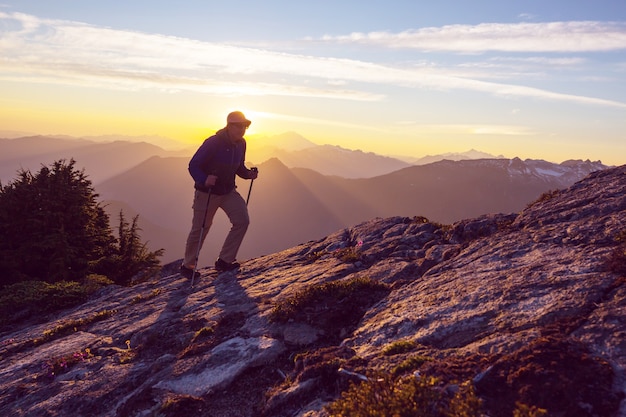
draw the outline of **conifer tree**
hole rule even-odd
[[[98,195],[84,173],[75,168],[75,162],[72,158],[68,164],[65,160],[56,161],[49,167],[43,166],[37,174],[22,170],[18,173],[18,178],[7,185],[0,184],[0,284],[9,284],[26,280],[38,280],[50,282],[83,280],[89,273],[112,274],[115,281],[131,282],[128,274],[137,272],[139,265],[153,265],[160,252],[149,253],[140,243],[135,219],[132,226],[125,224],[120,229],[120,241],[112,235],[108,217],[103,208],[97,201]],[[111,267],[124,267],[124,271],[107,269],[107,265]]]
[[[118,284],[125,285],[130,284],[133,277],[142,272],[146,275],[150,275],[156,271],[160,264],[158,259],[163,253],[162,249],[152,252],[147,249],[147,244],[141,242],[139,234],[140,229],[138,225],[138,216],[134,217],[131,224],[126,220],[122,211],[119,214],[118,238],[116,248],[113,254],[106,263],[108,272],[108,277]]]

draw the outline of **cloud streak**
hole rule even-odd
[[[425,133],[467,134],[480,135],[513,136],[527,136],[536,135],[537,133],[529,127],[513,125],[477,124],[421,124],[411,123],[411,125],[416,127],[421,131]]]
[[[385,32],[355,33],[343,36],[325,36],[321,40],[328,42],[357,43],[396,48],[415,49],[425,51],[442,51],[468,53],[480,53],[488,51],[523,52],[606,52],[626,49],[626,23],[619,22],[575,21],[573,22],[525,23],[509,24],[487,23],[476,25],[452,25],[424,28],[396,33]]]
[[[610,100],[560,93],[519,85],[497,83],[448,74],[428,68],[406,68],[357,60],[278,52],[267,49],[250,48],[169,36],[103,28],[74,22],[42,19],[25,14],[0,12],[0,79],[14,81],[48,82],[120,89],[158,89],[169,92],[191,91],[221,96],[268,95],[309,97],[367,101],[381,100],[385,98],[380,92],[370,92],[371,85],[382,85],[441,90],[459,89],[482,92],[503,97],[525,97],[625,108],[626,104]],[[462,32],[468,33],[469,40],[456,40],[457,47],[466,52],[479,50],[479,46],[487,47],[489,40],[513,26],[513,33],[502,44],[513,45],[522,38],[522,32],[538,28],[534,26],[485,24],[476,26],[448,26],[395,34],[373,34],[325,39],[338,42],[353,41],[373,43],[387,48],[416,45],[440,48]],[[613,24],[601,26],[592,22],[577,22],[581,25],[558,24],[542,26],[552,45],[563,39],[563,34],[578,28],[581,40],[595,28],[598,34],[592,41],[582,42],[589,48],[616,48],[626,45],[626,35],[618,30],[624,26]],[[599,33],[607,34],[607,27],[612,27],[615,35],[601,44]],[[525,43],[527,48],[535,48],[539,37],[533,36]]]

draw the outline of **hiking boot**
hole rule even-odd
[[[191,279],[194,273],[194,269],[186,267],[187,266],[181,265],[180,268],[180,273],[182,276]]]
[[[232,271],[237,269],[240,268],[240,264],[236,262],[229,263],[222,260],[222,259],[218,258],[218,259],[215,263],[215,268],[216,270],[221,272]]]

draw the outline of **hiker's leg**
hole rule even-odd
[[[249,224],[249,217],[247,207],[245,201],[237,191],[233,191],[225,196],[221,204],[221,208],[225,211],[232,225],[230,230],[226,238],[220,253],[219,258],[228,263],[233,263],[236,259],[238,251],[245,235]]]
[[[187,239],[186,244],[183,265],[188,268],[193,269],[196,265],[196,256],[198,252],[199,245],[201,247],[208,233],[219,204],[219,196],[212,195],[207,209],[207,200],[209,197],[209,193],[201,192],[196,190],[194,195],[192,226]],[[205,221],[203,230],[203,221]],[[203,232],[201,237],[201,231]]]

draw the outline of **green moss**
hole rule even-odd
[[[18,321],[24,317],[34,317],[76,306],[86,301],[88,297],[102,287],[113,283],[105,277],[98,275],[89,275],[83,283],[71,281],[62,281],[55,283],[50,283],[42,281],[23,281],[4,287],[0,296],[0,324],[7,324]]]
[[[58,325],[53,328],[44,330],[42,337],[33,340],[34,345],[40,345],[62,336],[72,333],[92,323],[104,320],[110,317],[116,313],[116,310],[102,310],[88,317],[84,318],[68,320]]]
[[[516,404],[516,408],[513,413],[513,417],[540,417],[548,415],[547,410],[533,406],[528,406],[525,404],[517,402]]]
[[[192,342],[200,338],[207,337],[214,334],[216,330],[212,327],[202,327],[202,328],[195,332],[194,336],[193,337]]]
[[[386,356],[390,356],[408,352],[416,348],[418,344],[413,341],[409,340],[401,340],[392,343],[384,347],[382,353]]]
[[[327,410],[331,416],[370,417],[386,416],[403,417],[440,417],[451,416],[474,417],[480,416],[480,400],[476,397],[471,384],[465,384],[453,395],[441,389],[441,384],[438,379],[430,377],[410,377],[395,379],[386,376],[376,375],[359,384],[354,384],[335,401],[328,406]]]
[[[349,299],[354,299],[357,295],[367,292],[388,291],[388,286],[366,277],[359,277],[346,280],[329,282],[321,284],[312,285],[283,300],[275,305],[271,312],[270,319],[276,322],[286,322],[290,320],[301,320],[305,318],[307,309],[313,309],[321,304],[335,303]],[[348,309],[350,303],[344,303]],[[358,303],[358,299],[352,300]]]
[[[136,295],[136,296],[131,299],[130,304],[135,304],[154,298],[160,294],[161,293],[161,289],[156,288],[158,289],[153,289],[149,294],[145,296],[141,294]]]
[[[416,370],[424,363],[432,360],[432,358],[425,356],[419,355],[415,355],[417,356],[412,356],[402,362],[393,369],[392,374],[395,375],[399,375]]]
[[[335,252],[335,257],[344,262],[348,263],[352,263],[356,262],[360,260],[360,253],[359,246],[350,246],[345,248],[339,249]]]

